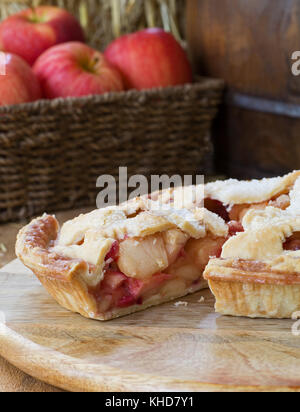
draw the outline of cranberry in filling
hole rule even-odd
[[[204,207],[208,210],[216,214],[222,218],[227,222],[230,220],[228,212],[226,208],[220,201],[209,198],[206,198],[204,202]]]
[[[104,312],[114,308],[124,308],[133,305],[141,305],[147,297],[157,293],[161,285],[173,277],[170,275],[158,273],[147,280],[140,280],[128,277],[121,272],[107,271],[103,280],[98,287],[89,290],[98,302],[99,306],[99,310]]]
[[[283,245],[284,250],[295,251],[296,251],[300,250],[300,232],[295,232],[290,238],[286,239],[286,241]]]
[[[121,299],[117,303],[117,307],[127,307],[136,304],[141,305],[146,298],[157,293],[158,293],[159,289],[163,283],[172,278],[172,276],[165,274],[160,273],[153,275],[148,281],[143,281],[136,279],[132,278],[128,278],[124,288],[124,294]]]
[[[228,223],[229,231],[229,236],[235,236],[237,233],[244,232],[244,229],[242,223],[237,221],[231,221]]]
[[[115,241],[112,246],[109,252],[106,256],[105,261],[107,262],[111,260],[113,261],[117,259],[119,252],[119,243],[116,241]]]

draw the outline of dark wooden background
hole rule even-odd
[[[291,69],[293,62],[291,58],[293,52],[300,49],[300,0],[188,0],[188,37],[195,66],[198,72],[206,75],[225,79],[228,85],[228,100],[219,117],[215,132],[218,172],[225,172],[233,176],[248,178],[281,174],[300,167],[300,118],[293,117],[292,112],[295,107],[285,104],[300,105],[300,78],[293,75]],[[236,93],[271,100],[277,108],[290,112],[290,116],[266,113],[262,110],[249,110],[232,103],[230,97]]]

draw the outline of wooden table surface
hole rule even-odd
[[[13,283],[5,282],[0,290],[2,305],[5,301],[5,310],[12,334],[3,335],[7,340],[2,339],[1,351],[11,362],[41,378],[45,362],[32,362],[30,342],[37,346],[34,352],[38,361],[49,358],[48,353],[44,356],[43,347],[57,352],[56,364],[46,365],[47,374],[52,369],[52,379],[44,379],[55,385],[62,383],[67,376],[71,377],[72,385],[60,385],[70,390],[77,388],[89,388],[92,375],[100,379],[91,381],[96,390],[106,389],[108,379],[114,391],[123,390],[124,382],[132,388],[133,376],[142,378],[137,382],[148,383],[152,378],[152,387],[157,389],[157,377],[161,383],[162,369],[164,382],[173,381],[194,384],[200,389],[211,387],[215,390],[245,390],[299,390],[300,375],[299,338],[291,334],[292,320],[254,320],[219,316],[213,312],[213,298],[208,291],[203,291],[204,305],[200,301],[201,296],[196,294],[185,299],[187,307],[179,309],[172,303],[165,310],[167,304],[155,309],[135,314],[128,318],[116,319],[112,325],[97,325],[78,316],[68,314],[48,297],[43,298],[38,284],[33,286],[34,292],[30,291],[32,281],[20,271],[19,278],[15,276],[18,272],[10,267],[5,275],[9,280],[10,272],[14,278]],[[0,391],[38,391],[51,392],[59,390],[30,377],[0,358]],[[16,235],[22,224],[10,224],[0,227],[0,265],[5,265],[15,258],[14,247]],[[56,215],[61,223],[79,214],[79,210]],[[15,301],[23,301],[22,309],[15,306]],[[120,381],[120,372],[125,373],[125,381]],[[188,358],[184,358],[182,350],[185,346]],[[74,358],[79,361],[70,364],[69,357]],[[66,324],[71,327],[71,333],[66,333]],[[53,309],[47,310],[47,305],[54,305]],[[39,328],[40,332],[32,329],[32,325]],[[11,339],[21,335],[24,339]],[[54,340],[49,339],[54,330]],[[117,379],[112,380],[113,370]],[[28,320],[32,323],[24,327]],[[64,332],[58,335],[55,330]],[[153,359],[161,361],[153,363]],[[46,322],[43,326],[41,319]]]
[[[53,387],[37,380],[17,369],[0,357],[0,392],[60,392],[61,390]],[[0,225],[0,268],[16,258],[14,250],[16,236],[19,230],[26,222],[21,223],[12,223],[4,225]],[[77,210],[57,213],[56,216],[61,223],[76,216],[80,213],[89,211],[80,209],[82,210]]]

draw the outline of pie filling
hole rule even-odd
[[[275,207],[283,210],[287,209],[290,205],[290,198],[288,194],[281,194],[269,200],[264,202],[259,203],[247,204],[229,205],[225,205],[221,202],[217,200],[209,198],[206,198],[204,204],[206,209],[218,215],[226,221],[229,225],[230,234],[231,236],[235,234],[244,230],[241,222],[248,211],[252,209],[258,210],[262,210],[269,206]]]
[[[114,243],[105,260],[104,277],[97,287],[88,291],[97,299],[99,313],[112,311],[116,309],[129,307],[135,305],[141,305],[157,297],[158,301],[184,295],[186,291],[203,280],[202,275],[211,257],[220,257],[223,245],[228,238],[244,231],[242,220],[246,213],[251,209],[259,210],[271,206],[285,210],[290,204],[289,195],[281,194],[271,200],[259,203],[228,206],[217,200],[209,198],[205,198],[205,207],[210,211],[218,215],[226,221],[230,230],[227,238],[210,235],[198,240],[191,238],[180,230],[175,229],[142,238],[126,238],[122,241]],[[289,250],[300,250],[300,235],[296,238],[288,239],[285,247]]]
[[[202,274],[211,257],[220,257],[225,238],[209,235],[202,239],[194,240],[177,228],[143,238],[126,238],[121,242],[116,241],[105,259],[104,278],[97,287],[89,289],[89,293],[97,300],[99,314],[136,305],[142,305],[155,299],[159,300],[175,298],[185,294],[187,290],[203,281]]]

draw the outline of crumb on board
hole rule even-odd
[[[198,301],[198,303],[202,303],[205,302],[205,298],[202,296]]]
[[[7,248],[4,243],[0,243],[0,253],[5,254],[7,252]]]
[[[181,301],[177,302],[173,305],[176,307],[178,307],[182,306],[187,307],[188,306],[188,302],[184,302]]]

